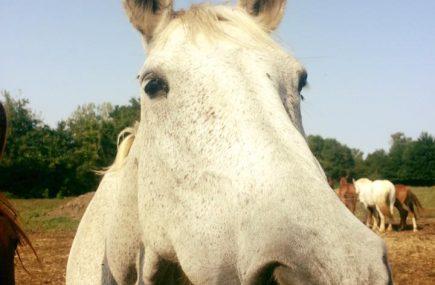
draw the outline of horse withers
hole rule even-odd
[[[66,279],[68,285],[87,284],[242,284],[392,284],[385,243],[355,218],[342,204],[328,185],[325,175],[318,162],[310,151],[304,136],[300,112],[301,92],[307,77],[305,69],[295,58],[274,42],[269,33],[277,27],[284,13],[285,0],[243,1],[236,7],[201,5],[183,11],[173,12],[173,2],[166,0],[124,0],[124,6],[131,23],[142,34],[148,56],[138,76],[141,89],[141,117],[138,127],[120,144],[117,162],[105,175],[79,226],[68,260]]]

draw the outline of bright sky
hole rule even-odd
[[[303,92],[305,99],[302,105],[304,126],[307,134],[319,134],[324,137],[331,137],[351,147],[363,150],[366,154],[380,148],[388,149],[391,134],[400,131],[415,139],[424,130],[435,136],[435,0],[370,0],[360,1],[338,0],[289,0],[285,17],[275,37],[304,64],[308,71],[310,88]],[[116,104],[126,104],[130,98],[138,95],[138,87],[135,77],[145,58],[139,35],[130,25],[121,6],[121,0],[30,1],[24,0],[0,0],[0,90],[8,90],[15,96],[29,99],[32,107],[46,122],[53,126],[61,119],[66,119],[80,104],[109,102]],[[176,7],[188,7],[192,2],[184,0],[177,3]]]

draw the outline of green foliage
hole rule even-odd
[[[388,157],[387,153],[383,150],[377,150],[372,153],[368,155],[364,162],[363,172],[359,173],[359,177],[368,177],[374,180],[377,179],[381,179],[387,177],[389,177],[385,175],[388,162]]]
[[[137,99],[131,99],[129,105],[123,106],[113,106],[107,102],[100,105],[90,104],[79,106],[73,114],[65,121],[59,122],[56,129],[44,124],[30,109],[28,99],[13,99],[8,92],[2,91],[8,118],[9,134],[4,155],[0,165],[0,191],[8,192],[17,197],[42,197],[49,198],[76,195],[95,190],[100,179],[94,172],[110,164],[116,153],[117,134],[123,129],[134,124],[139,119],[140,105]]]
[[[392,171],[396,170],[397,176],[397,181],[400,182],[413,185],[433,185],[435,182],[435,142],[434,137],[424,132],[420,136],[417,141],[413,141],[407,144],[403,152],[401,165],[391,165]]]
[[[343,176],[348,175],[352,177],[367,177],[371,179],[388,179],[396,183],[401,183],[411,185],[435,185],[435,141],[434,137],[427,133],[423,132],[417,140],[415,141],[401,133],[396,133],[391,135],[391,146],[388,153],[383,150],[377,150],[367,155],[366,159],[363,159],[363,154],[360,150],[354,149],[350,149],[333,139],[324,139],[319,136],[308,136],[307,140],[311,150],[319,161],[325,171],[326,175],[336,180]]]
[[[51,230],[55,231],[76,230],[78,225],[79,221],[65,216],[53,215],[53,211],[71,201],[70,197],[65,199],[13,199],[11,202],[19,214],[19,220],[27,231]]]
[[[354,171],[355,165],[355,159],[353,155],[354,153],[358,158],[359,152],[358,150],[353,150],[344,145],[340,144],[337,140],[333,139],[323,139],[322,137],[310,135],[307,139],[309,146],[313,153],[319,161],[323,168],[327,176],[331,177],[334,179],[338,179],[343,176],[352,176]]]

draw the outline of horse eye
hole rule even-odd
[[[164,96],[166,97],[169,90],[168,86],[165,81],[159,78],[154,78],[150,80],[149,80],[144,89],[145,93],[151,98],[149,99],[153,99],[160,96]]]

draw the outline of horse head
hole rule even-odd
[[[242,0],[236,8],[201,5],[175,14],[172,1],[125,0],[123,3],[132,24],[142,35],[146,46],[147,58],[139,74],[139,83],[141,87],[141,121],[136,139],[138,210],[143,244],[160,258],[178,263],[191,282],[197,284],[231,282],[253,284],[274,277],[283,284],[294,282],[309,283],[361,283],[386,284],[390,278],[384,243],[364,227],[343,207],[329,189],[323,171],[309,149],[304,137],[300,109],[301,91],[308,77],[304,67],[290,54],[279,46],[268,34],[278,26],[284,12],[285,0],[262,1]],[[366,241],[364,246],[359,244],[362,237]]]
[[[270,35],[283,17],[285,0],[242,0],[237,7],[198,5],[184,11],[174,12],[172,0],[123,0],[130,22],[142,35],[147,58],[138,75],[141,94],[141,119],[125,163],[117,173],[109,173],[97,193],[114,206],[107,206],[102,198],[91,206],[95,216],[101,207],[109,207],[107,222],[98,234],[104,242],[104,264],[109,264],[110,274],[118,284],[131,280],[132,284],[139,279],[146,284],[157,284],[158,276],[168,275],[167,264],[174,264],[192,284],[388,284],[391,280],[385,244],[381,239],[361,224],[341,203],[330,189],[324,173],[305,140],[300,111],[301,91],[306,82],[307,74],[302,64],[275,42]],[[83,241],[90,236],[91,225],[83,224],[83,232],[75,243],[73,259],[69,263],[71,284],[77,283],[87,269],[76,270],[87,250],[93,251],[93,246],[81,249]],[[144,252],[140,257],[134,256],[136,251]]]

